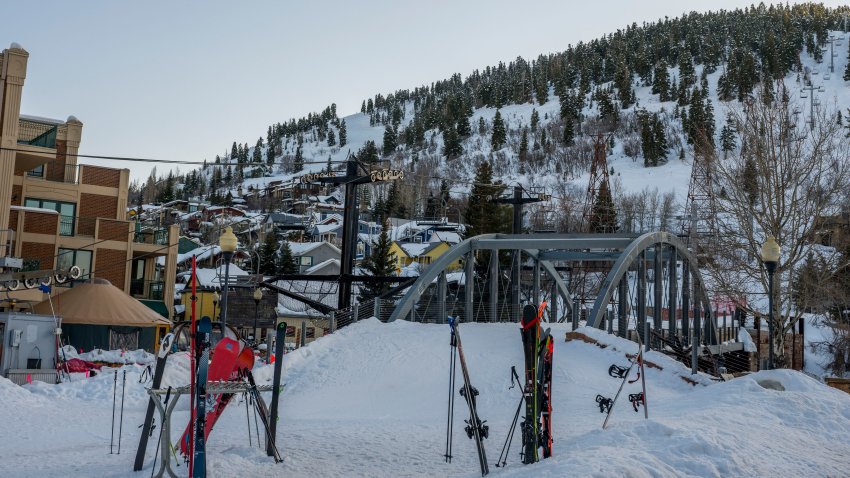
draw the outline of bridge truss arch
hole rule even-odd
[[[425,268],[396,304],[388,319],[441,322],[449,315],[458,316],[461,320],[482,322],[517,321],[523,304],[549,302],[548,320],[554,322],[571,322],[577,328],[579,321],[630,338],[636,333],[653,348],[669,345],[683,347],[693,343],[717,347],[717,327],[703,279],[697,266],[696,258],[679,238],[666,232],[651,232],[644,234],[533,234],[529,235],[489,234],[469,238],[454,246]],[[510,270],[520,264],[520,271]]]

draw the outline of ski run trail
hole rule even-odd
[[[459,325],[473,386],[479,389],[478,414],[490,427],[490,438],[485,441],[491,476],[536,476],[659,477],[663,476],[782,477],[850,476],[850,395],[830,388],[801,373],[786,370],[764,371],[727,382],[716,382],[704,375],[692,376],[683,365],[653,351],[645,359],[664,368],[645,368],[649,418],[633,411],[628,400],[618,400],[607,431],[600,428],[604,418],[594,401],[597,394],[612,397],[620,382],[606,373],[610,364],[627,365],[626,353],[635,353],[637,344],[585,327],[578,331],[608,345],[604,348],[581,340],[565,341],[566,324],[550,325],[555,339],[553,383],[554,457],[532,465],[521,465],[519,431],[515,437],[506,468],[494,466],[521,394],[519,387],[509,389],[511,364],[521,370],[523,361],[519,324],[463,324]],[[448,325],[399,322],[384,324],[369,318],[286,355],[278,434],[284,462],[278,465],[256,445],[249,447],[245,405],[241,398],[232,400],[208,440],[208,477],[261,476],[326,477],[480,476],[474,443],[462,432],[467,413],[461,397],[456,397],[453,462],[444,463],[450,329]],[[160,420],[148,447],[144,471],[131,472],[148,395],[138,380],[142,367],[128,365],[121,453],[109,454],[113,372],[107,368],[101,376],[55,385],[37,383],[20,387],[0,377],[0,477],[149,477]],[[163,386],[187,380],[185,354],[171,355]],[[183,396],[175,411],[171,431],[175,441],[188,420],[188,399]],[[259,384],[271,381],[273,366],[258,366],[254,372]],[[640,382],[626,385],[622,398],[639,390]],[[762,387],[766,381],[781,384],[783,391]],[[115,449],[117,453],[119,412],[116,408]],[[174,470],[183,477],[187,469],[183,463]],[[118,392],[120,405],[121,376],[118,372]],[[688,384],[682,377],[693,378],[697,385]]]

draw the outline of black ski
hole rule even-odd
[[[276,427],[278,419],[278,412],[279,398],[281,390],[281,377],[285,336],[287,325],[285,322],[281,322],[276,326],[275,349],[275,362],[273,378],[273,384],[272,399],[270,417],[271,418],[270,429],[271,435],[275,438],[274,442],[276,442]],[[267,444],[267,456],[274,456],[274,451],[271,440]]]
[[[482,476],[487,475],[489,471],[483,440],[489,437],[489,427],[478,417],[476,402],[476,396],[480,393],[472,385],[470,381],[467,365],[464,357],[461,340],[455,318],[449,317],[448,321],[451,328],[452,337],[451,342],[456,351],[458,360],[461,366],[462,377],[464,382],[460,390],[460,395],[463,396],[468,405],[470,416],[469,420],[465,421],[466,425],[465,430],[469,438],[474,439],[479,459]],[[450,456],[450,449],[446,454]]]
[[[252,372],[248,369],[244,369],[244,373],[247,377],[250,385],[248,390],[250,395],[253,397],[255,406],[261,421],[264,425],[267,441],[267,447],[271,448],[276,463],[282,462],[283,460],[279,453],[275,442],[275,438],[270,429],[270,423],[269,412],[264,400],[257,388]]]
[[[539,318],[536,307],[527,303],[522,310],[521,332],[525,361],[525,382],[523,391],[526,411],[524,420],[522,424],[523,463],[528,464],[538,462],[538,443],[539,439],[538,416],[539,405],[537,381],[538,353],[540,333]]]
[[[212,324],[209,317],[204,317],[198,322],[196,336],[198,351],[196,390],[196,413],[195,436],[193,463],[193,478],[206,478],[205,438],[206,406],[207,393],[206,392],[207,378],[210,356],[210,337],[212,330]]]
[[[142,429],[139,444],[135,458],[133,471],[140,471],[143,467],[148,439],[153,431],[153,420],[155,408],[154,398],[150,397]],[[160,387],[164,370],[167,360],[167,356],[171,348],[174,336],[170,333],[164,336],[160,343],[160,347],[158,353],[151,387],[156,390]]]
[[[543,458],[548,458],[552,456],[552,446],[553,442],[552,425],[552,379],[554,342],[549,329],[546,329],[540,342],[540,375],[541,379],[539,384],[541,400],[540,415],[540,444],[543,450]]]

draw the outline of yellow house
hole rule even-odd
[[[397,272],[413,263],[417,263],[423,268],[427,267],[451,247],[449,243],[444,241],[428,243],[414,243],[393,241],[390,248],[391,254],[395,254],[396,268]],[[460,260],[458,259],[451,263],[447,269],[450,270],[460,268]]]
[[[196,291],[196,299],[195,306],[196,318],[199,319],[205,316],[210,317],[212,321],[217,321],[220,313],[220,292],[215,290],[205,289],[199,287]],[[191,284],[187,284],[187,287],[180,292],[181,296],[181,302],[185,307],[184,317],[186,321],[191,319]]]

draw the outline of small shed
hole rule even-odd
[[[17,384],[21,384],[31,380],[39,380],[55,384],[55,356],[56,352],[55,323],[53,316],[29,314],[18,312],[5,312],[0,315],[0,373]]]
[[[56,316],[60,316],[64,341],[78,349],[88,350],[99,348],[108,350],[123,349],[133,350],[141,348],[150,351],[155,351],[158,338],[172,323],[105,279],[95,279],[91,282],[78,285],[52,299]],[[51,305],[47,300],[33,306],[33,311],[38,314],[51,314]]]

